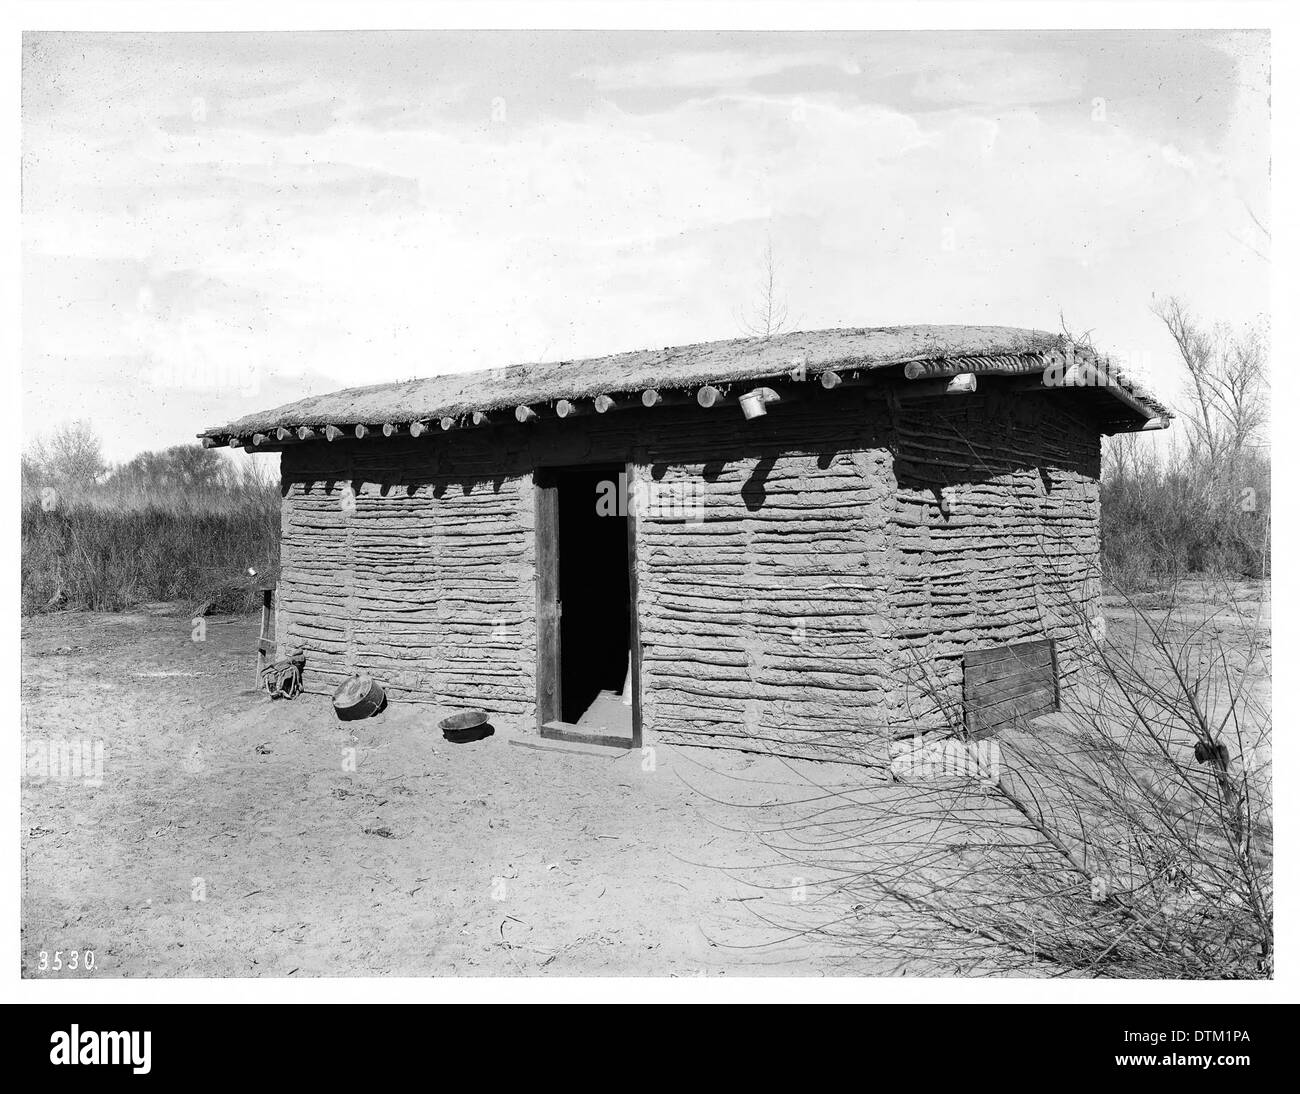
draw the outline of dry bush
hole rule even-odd
[[[988,742],[968,742],[959,720],[945,742],[928,735],[920,751],[909,752],[890,785],[837,786],[792,766],[812,787],[799,801],[764,804],[756,827],[762,843],[787,875],[810,879],[807,903],[749,908],[775,929],[780,940],[809,935],[842,943],[855,955],[899,971],[1169,978],[1246,978],[1272,975],[1272,818],[1267,629],[1262,620],[1225,585],[1205,617],[1181,608],[1152,613],[1127,600],[1119,607],[1135,629],[1100,637],[1091,625],[1088,678],[1067,691],[1063,711]],[[750,880],[770,877],[771,865]]]

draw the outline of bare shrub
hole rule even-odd
[[[785,939],[812,934],[902,970],[1163,978],[1246,978],[1272,975],[1272,880],[1271,723],[1268,695],[1268,631],[1257,610],[1222,585],[1201,591],[1219,602],[1200,616],[1183,605],[1153,612],[1122,596],[1115,610],[1125,622],[1104,637],[1090,626],[1086,678],[1065,693],[1063,712],[998,736],[992,766],[986,742],[968,742],[958,713],[944,742],[929,734],[887,785],[833,785],[795,767],[812,789],[798,801],[765,804],[757,825],[760,840],[782,870],[808,878],[813,899],[781,908],[749,906]],[[979,761],[953,767],[953,754],[970,756],[984,748]]]

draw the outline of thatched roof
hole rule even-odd
[[[1045,331],[989,326],[926,325],[901,327],[845,329],[791,333],[764,339],[738,339],[623,353],[605,357],[549,363],[534,363],[354,388],[303,399],[206,430],[199,436],[218,441],[272,433],[278,428],[400,424],[533,405],[654,389],[665,391],[780,377],[802,364],[810,379],[825,371],[881,369],[913,362],[1042,354],[1067,345],[1062,336]],[[1154,414],[1167,413],[1164,407],[1128,386]]]

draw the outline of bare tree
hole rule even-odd
[[[1208,328],[1190,315],[1184,303],[1175,297],[1168,297],[1153,308],[1175,342],[1187,374],[1185,394],[1188,407],[1185,412],[1194,447],[1203,452],[1215,466],[1232,459],[1260,439],[1266,423],[1268,388],[1266,339],[1263,331],[1253,326],[1235,331],[1222,323]]]
[[[788,326],[789,310],[778,288],[776,272],[776,262],[770,237],[766,245],[763,260],[763,273],[760,283],[757,304],[747,313],[742,312],[739,318],[741,328],[746,336],[766,339],[782,333]]]
[[[1153,450],[1147,438],[1122,434],[1107,439],[1101,486],[1101,537],[1110,580],[1129,588],[1167,584],[1173,574],[1187,571],[1253,577],[1267,576],[1270,564],[1271,475],[1268,448],[1268,324],[1235,327],[1200,323],[1181,300],[1170,296],[1152,306],[1178,350],[1183,374],[1179,429],[1162,450]]]
[[[79,420],[60,426],[50,437],[38,439],[31,449],[29,461],[49,483],[63,487],[86,488],[93,486],[108,468],[102,453],[102,443],[88,421]]]

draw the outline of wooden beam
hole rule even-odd
[[[277,439],[281,441],[288,441],[296,435],[289,428],[282,426],[277,428],[276,433]]]
[[[314,439],[316,435],[315,428],[304,425],[298,428],[297,433],[298,439],[304,441]]]
[[[643,405],[647,408],[651,408],[661,402],[662,398],[660,394],[656,389],[651,388],[645,390],[642,394],[641,398]]]
[[[201,441],[202,447],[206,449],[217,447],[219,446],[219,442],[215,438],[208,436],[202,436]]]
[[[841,377],[834,371],[827,370],[821,374],[820,379],[821,386],[827,390],[831,390],[839,386],[843,382]]]
[[[475,426],[483,426],[491,424],[491,416],[488,412],[475,410],[470,418]]]
[[[570,400],[566,399],[559,399],[555,405],[555,412],[558,418],[566,418],[573,414],[576,408]]]
[[[397,431],[397,426],[392,423],[384,423],[382,430],[384,437],[393,437]]]
[[[711,385],[707,385],[698,389],[697,396],[697,400],[700,406],[706,408],[714,406],[717,402],[721,394],[719,389]]]
[[[263,433],[255,433],[252,439],[254,446],[260,446],[266,443],[268,439],[267,435]]]
[[[332,442],[343,435],[343,430],[332,424],[328,424],[325,428],[325,435],[327,440]]]
[[[449,416],[443,416],[440,420],[440,426],[443,431],[449,431],[455,426],[455,420]]]
[[[409,432],[412,437],[417,438],[424,434],[427,430],[427,425],[420,421],[413,421],[409,427]]]
[[[518,422],[522,424],[537,420],[538,416],[537,412],[527,405],[521,404],[515,408],[515,417]]]
[[[354,433],[357,439],[364,439],[370,432],[367,426],[361,424],[357,424],[354,429]]]
[[[593,400],[593,406],[597,413],[603,414],[614,408],[615,404],[615,400],[607,395],[603,394],[596,396]]]
[[[229,448],[239,448],[243,446],[241,440],[236,436],[231,436],[228,441]]]

